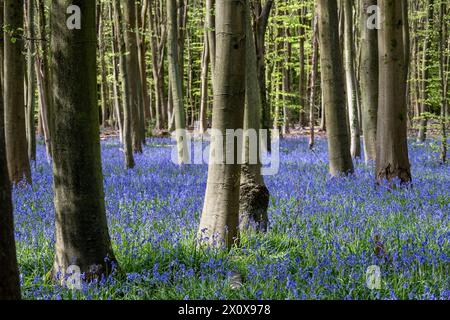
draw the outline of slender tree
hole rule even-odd
[[[418,133],[417,142],[424,142],[427,136],[428,116],[424,113],[431,112],[428,99],[429,97],[429,88],[430,74],[429,70],[430,68],[429,63],[432,57],[431,54],[430,41],[432,37],[434,20],[434,0],[426,0],[427,8],[427,15],[426,19],[425,30],[426,34],[423,40],[422,59],[422,101],[420,107],[420,116],[421,116],[419,129]]]
[[[24,26],[24,4],[23,0],[5,0],[4,13],[5,34],[4,51],[4,85],[5,125],[5,137],[8,168],[10,179],[13,183],[18,183],[25,179],[31,184],[31,172],[28,154],[25,115],[25,95],[24,91],[25,61],[24,57],[22,53],[24,46],[23,28]]]
[[[347,110],[345,109],[346,101],[344,79],[344,72],[342,64],[342,57],[339,38],[339,28],[337,6],[337,0],[317,0],[319,20],[319,38],[323,101],[327,123],[328,145],[329,152],[330,172],[332,176],[339,176],[345,174],[352,173],[354,169],[350,152],[350,143]]]
[[[351,154],[353,158],[361,158],[360,128],[357,95],[357,90],[355,66],[355,52],[353,16],[353,0],[343,0],[344,21],[344,64],[346,83],[347,103],[349,114],[349,118],[351,138]]]
[[[265,38],[270,14],[274,4],[274,0],[266,0],[263,4],[261,0],[255,0],[253,3],[253,9],[252,11],[254,24],[253,26],[257,56],[259,86],[261,91],[262,113],[262,129],[272,129],[272,122],[271,109],[267,97],[266,81],[265,50]]]
[[[125,165],[128,170],[134,168],[135,164],[132,146],[132,131],[131,108],[130,100],[129,96],[130,92],[130,79],[128,76],[128,67],[125,58],[125,53],[126,51],[125,44],[121,27],[122,25],[122,15],[120,9],[120,0],[113,0],[114,23],[115,35],[118,48],[120,71],[122,78],[121,84],[123,97],[122,101],[123,105],[123,117],[122,136],[125,159]]]
[[[378,181],[386,179],[391,180],[397,177],[403,183],[407,183],[411,181],[411,176],[410,165],[408,156],[407,133],[406,83],[404,75],[405,62],[402,25],[403,25],[402,5],[401,1],[393,0],[379,0],[378,4],[380,8],[384,21],[382,28],[378,31],[379,51],[379,86],[380,90],[377,135],[377,144],[376,177]]]
[[[309,104],[310,104],[309,112],[310,126],[310,134],[309,147],[311,150],[314,148],[315,140],[315,105],[316,91],[318,68],[318,57],[319,53],[318,42],[318,18],[316,14],[313,23],[313,46],[312,63],[311,61],[312,67],[311,77],[310,79],[311,83],[310,100]]]
[[[178,25],[176,0],[168,0],[167,3],[168,31],[168,49],[169,71],[169,78],[173,104],[176,132],[176,136],[178,152],[178,159],[179,163],[185,163],[188,158],[188,147],[186,141],[186,123],[184,107],[182,75],[180,70],[179,47],[177,39]]]
[[[260,126],[262,106],[258,80],[256,51],[255,44],[251,27],[250,7],[247,5],[246,16],[246,78],[245,83],[246,91],[245,95],[244,128],[244,134],[243,161],[240,184],[240,229],[242,230],[251,225],[255,225],[257,230],[266,231],[269,223],[267,212],[270,196],[269,191],[265,184],[263,176],[261,175],[260,148]],[[255,152],[257,156],[254,158]]]
[[[135,0],[127,0],[123,2],[124,6],[124,14],[123,18],[125,27],[124,38],[126,51],[125,62],[127,66],[127,74],[129,86],[128,101],[131,107],[131,126],[133,149],[135,153],[142,153],[142,144],[145,139],[142,135],[142,130],[140,120],[140,109],[142,105],[141,78],[138,60],[137,33],[136,4]]]
[[[106,217],[104,200],[103,179],[100,152],[96,65],[96,4],[92,1],[54,0],[51,7],[52,53],[53,101],[55,116],[52,150],[53,156],[54,196],[56,223],[56,251],[53,270],[53,275],[56,279],[60,272],[65,272],[70,265],[77,265],[88,279],[110,272],[114,256],[111,246]],[[66,9],[73,4],[79,6],[82,12],[81,29],[69,30],[66,24]]]
[[[208,173],[207,185],[203,211],[200,224],[199,237],[212,245],[221,246],[225,244],[230,247],[237,243],[239,235],[238,229],[239,221],[239,198],[241,165],[237,164],[237,159],[241,154],[237,144],[233,144],[233,148],[226,143],[227,130],[233,130],[242,129],[245,99],[245,54],[246,50],[245,31],[245,2],[240,0],[217,0],[216,5],[216,62],[214,76],[214,100],[212,128],[218,131],[217,134],[213,134],[211,145],[211,156]],[[234,156],[234,164],[225,162],[229,154]]]
[[[377,6],[377,0],[361,0],[360,10],[361,8],[361,60],[360,71],[362,110],[362,128],[364,140],[364,153],[366,162],[374,161],[376,158],[376,134],[377,124],[378,102],[378,33],[377,28],[368,25],[369,19],[375,12],[368,10],[373,6]]]
[[[36,102],[35,95],[35,74],[34,49],[35,47],[34,40],[28,40],[27,45],[27,81],[26,104],[26,128],[28,148],[28,156],[30,161],[36,161],[36,143],[35,120],[35,106]],[[35,39],[35,25],[34,21],[35,11],[35,1],[29,1],[26,3],[27,31],[27,35],[28,39]]]

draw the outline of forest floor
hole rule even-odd
[[[196,250],[195,237],[198,227],[206,184],[207,165],[187,165],[180,168],[171,162],[171,139],[150,138],[142,155],[136,156],[136,168],[127,172],[123,166],[123,158],[117,138],[102,140],[102,149],[106,207],[113,246],[122,272],[96,283],[84,284],[81,291],[72,291],[45,281],[45,276],[51,268],[54,249],[54,219],[51,166],[46,162],[44,146],[38,145],[38,159],[33,171],[34,186],[15,188],[16,236],[23,294],[25,299],[450,299],[450,168],[439,164],[439,144],[432,141],[422,144],[410,143],[410,153],[414,183],[412,187],[391,189],[374,184],[373,166],[357,160],[355,176],[331,180],[328,175],[326,141],[318,138],[315,153],[309,151],[307,138],[288,138],[281,142],[281,167],[278,175],[265,177],[271,194],[270,209],[270,231],[266,234],[243,234],[241,246],[228,253],[221,251],[204,252]],[[367,287],[366,274],[369,267],[375,265],[381,269],[381,289],[371,290]],[[242,274],[243,286],[235,291],[230,288],[229,275],[236,271]]]

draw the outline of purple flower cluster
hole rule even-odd
[[[450,171],[448,166],[439,165],[437,156],[430,145],[410,144],[410,155],[413,171],[414,183],[412,187],[395,189],[374,185],[374,168],[357,160],[355,176],[332,180],[328,175],[326,141],[319,140],[314,153],[309,150],[306,139],[292,138],[281,141],[281,164],[279,174],[265,178],[272,197],[269,210],[270,229],[267,234],[248,233],[243,235],[241,246],[228,253],[220,251],[199,251],[195,243],[206,184],[207,165],[188,165],[180,167],[171,162],[171,139],[149,139],[142,155],[137,155],[135,170],[125,171],[119,141],[111,139],[102,142],[102,153],[106,207],[113,247],[124,275],[117,274],[93,283],[84,283],[81,291],[71,291],[46,281],[46,275],[52,265],[54,245],[54,216],[51,166],[46,162],[44,147],[39,144],[37,162],[33,169],[34,185],[14,189],[17,244],[24,298],[32,299],[450,299]],[[372,290],[367,287],[366,269],[373,264],[381,268],[381,288]],[[238,290],[229,289],[229,275],[236,270],[243,276],[243,286]]]

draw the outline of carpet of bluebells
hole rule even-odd
[[[126,172],[123,166],[123,158],[118,141],[113,138],[102,142],[102,151],[106,207],[113,246],[121,271],[92,283],[83,283],[82,290],[74,291],[49,282],[47,275],[52,265],[54,245],[54,217],[51,166],[46,162],[44,146],[38,145],[38,159],[33,171],[34,186],[18,187],[14,192],[16,231],[23,297],[27,299],[450,299],[450,166],[439,165],[439,157],[433,142],[422,145],[411,142],[410,151],[414,184],[407,188],[391,188],[375,185],[373,167],[357,160],[355,176],[333,180],[328,176],[326,140],[319,140],[315,152],[311,152],[305,139],[292,137],[281,142],[281,166],[279,174],[265,178],[271,193],[270,209],[270,231],[266,234],[251,232],[243,235],[241,246],[230,252],[197,250],[195,238],[199,222],[206,183],[207,165],[175,166],[171,161],[171,140],[151,138],[148,142],[143,154],[136,156],[137,168]],[[370,290],[366,283],[366,270],[372,264],[381,268],[381,289]],[[229,281],[232,272],[240,272],[244,285],[239,290],[232,290]]]

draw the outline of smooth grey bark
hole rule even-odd
[[[204,45],[202,56],[201,67],[201,86],[200,93],[201,91],[200,112],[199,120],[200,124],[200,128],[199,130],[201,134],[205,133],[208,129],[207,116],[209,98],[208,95],[208,77],[210,61],[210,56],[209,45],[206,27],[205,26]]]
[[[182,75],[180,71],[179,54],[179,47],[177,39],[178,30],[177,7],[176,0],[168,0],[166,5],[168,22],[168,35],[167,40],[168,50],[169,78],[172,96],[173,108],[176,132],[176,138],[178,154],[178,162],[181,164],[187,162],[189,156],[185,130],[186,128],[186,123],[184,105],[184,101],[182,83]]]
[[[370,16],[368,9],[370,6],[377,5],[377,0],[362,0],[361,7],[361,60],[360,73],[361,89],[362,111],[362,126],[364,142],[364,151],[366,163],[376,160],[376,138],[377,124],[378,102],[378,66],[378,29],[368,29],[367,22]]]
[[[245,85],[246,89],[245,100],[245,106],[243,127],[244,131],[243,162],[241,171],[240,190],[240,231],[244,230],[250,227],[255,227],[256,230],[263,231],[267,231],[269,224],[268,214],[267,213],[270,197],[269,191],[265,184],[263,176],[261,175],[260,148],[260,138],[259,134],[261,117],[262,106],[258,81],[257,64],[255,45],[251,24],[250,7],[247,5],[246,18],[246,76]],[[257,158],[253,159],[253,153],[256,149],[257,153]],[[256,132],[256,136],[251,134]]]
[[[119,130],[120,140],[122,144],[124,141],[123,134],[124,130],[123,127],[124,123],[123,116],[123,111],[121,107],[121,93],[119,87],[120,80],[119,77],[119,71],[118,64],[119,66],[118,57],[118,43],[117,39],[119,39],[116,33],[117,33],[116,22],[115,24],[113,18],[114,16],[113,1],[108,4],[109,12],[109,18],[111,22],[112,28],[111,46],[112,54],[112,60],[113,68],[112,66],[113,78],[112,88],[113,96],[114,109],[116,124]]]
[[[122,136],[125,160],[125,165],[128,170],[134,168],[135,164],[132,146],[132,133],[131,106],[129,97],[130,91],[129,86],[130,88],[128,73],[128,68],[125,59],[125,55],[126,49],[122,29],[122,21],[123,21],[121,13],[119,0],[114,0],[113,3],[114,21],[115,35],[118,48],[120,71],[122,78],[121,84],[122,90],[123,119]]]
[[[433,25],[434,7],[434,0],[426,0],[427,6],[427,15],[425,27],[426,32],[425,36],[423,40],[423,44],[422,71],[422,84],[421,88],[422,94],[422,102],[420,106],[420,114],[421,118],[420,121],[418,134],[417,138],[417,142],[421,143],[425,141],[427,136],[428,118],[425,114],[430,111],[430,108],[428,100],[429,96],[428,90],[429,86],[428,84],[429,80],[429,64],[431,57],[431,51],[429,47],[432,34]]]
[[[150,43],[152,56],[152,70],[154,87],[156,104],[155,111],[156,129],[159,130],[163,129],[166,124],[167,120],[165,116],[164,105],[166,99],[164,89],[165,85],[164,74],[164,60],[166,44],[167,30],[165,23],[163,23],[158,5],[154,0],[149,0],[148,15],[149,13],[149,27],[151,35]]]
[[[445,41],[447,40],[448,26],[445,20],[445,15],[447,12],[447,5],[445,2],[441,2],[439,16],[439,60],[439,71],[441,91],[441,153],[440,157],[441,159],[441,163],[445,164],[447,161],[447,153],[448,149],[447,134],[447,128],[446,128],[448,120],[447,121],[448,97],[448,85],[446,71],[446,66],[445,49],[446,51]]]
[[[36,161],[36,147],[35,112],[36,99],[35,98],[35,64],[34,59],[35,49],[34,40],[28,40],[27,45],[27,81],[26,104],[26,128],[28,148],[28,157],[30,161]],[[35,39],[35,26],[34,22],[35,10],[35,5],[34,1],[29,1],[26,3],[27,31],[27,35],[28,39]]]
[[[142,145],[143,141],[141,124],[140,119],[140,109],[142,105],[141,83],[141,79],[138,60],[137,33],[136,5],[135,0],[125,0],[123,3],[124,12],[123,19],[125,27],[124,34],[125,49],[126,51],[125,62],[127,66],[128,88],[128,103],[130,104],[131,116],[131,129],[133,149],[134,153],[142,153]]]
[[[53,160],[56,243],[56,251],[53,269],[53,278],[60,281],[59,272],[65,272],[70,265],[78,265],[88,280],[111,272],[112,264],[115,260],[109,236],[105,209],[99,133],[99,115],[97,109],[96,45],[96,7],[93,1],[54,0],[51,9],[51,21],[52,39],[51,46],[53,89],[53,103],[55,114],[54,125],[54,137],[52,146]],[[78,5],[83,13],[80,30],[69,30],[66,25],[66,9],[73,4]]]
[[[344,22],[344,66],[346,82],[347,103],[349,115],[350,130],[351,138],[351,154],[353,158],[361,158],[360,128],[357,95],[356,73],[355,70],[355,57],[353,21],[353,0],[343,0]]]
[[[199,237],[201,241],[213,246],[224,246],[231,247],[239,242],[239,200],[241,165],[237,163],[237,159],[241,154],[242,150],[235,143],[232,150],[228,150],[225,142],[226,130],[242,129],[245,100],[245,55],[246,51],[245,30],[245,2],[238,0],[217,0],[216,5],[216,59],[214,89],[214,102],[212,128],[221,132],[212,136],[211,150],[219,153],[220,148],[223,161],[219,161],[218,155],[211,152],[204,206],[199,229]],[[234,164],[225,163],[227,153],[234,156]]]
[[[110,117],[110,99],[108,83],[107,78],[106,53],[106,42],[100,41],[98,45],[99,52],[100,68],[101,83],[100,84],[101,108],[102,115],[101,120],[101,124],[103,128],[109,127],[110,123],[108,121]],[[100,2],[98,5],[98,38],[100,39],[105,30],[104,23],[105,25],[104,10],[104,4]]]
[[[354,169],[350,151],[350,142],[344,80],[344,72],[342,64],[342,57],[339,38],[339,27],[336,0],[317,0],[319,20],[319,37],[320,57],[321,73],[323,96],[323,104],[325,108],[325,116],[327,120],[327,128],[329,157],[330,173],[333,177],[353,173]]]
[[[206,26],[209,52],[211,64],[211,69],[212,79],[214,79],[215,62],[216,54],[216,45],[215,22],[215,16],[214,12],[215,8],[215,0],[206,0]]]
[[[401,1],[395,0],[379,0],[378,4],[380,7],[381,13],[385,18],[383,26],[378,32],[379,54],[379,87],[380,91],[379,98],[378,126],[377,131],[377,144],[376,177],[377,181],[390,180],[397,178],[403,183],[407,183],[412,180],[408,155],[407,134],[406,82],[404,75],[405,62],[402,25],[403,25],[402,5]]]
[[[9,176],[12,183],[16,184],[24,180],[31,184],[31,172],[28,154],[27,138],[26,133],[24,80],[25,72],[25,60],[22,54],[24,46],[24,40],[23,33],[24,21],[23,17],[24,11],[24,4],[23,0],[5,0],[4,13],[4,23],[6,27],[4,33],[4,104],[5,138],[7,159]]]
[[[301,127],[304,128],[306,125],[307,119],[306,121],[307,89],[307,85],[306,62],[305,41],[306,35],[306,29],[304,25],[306,24],[305,18],[306,12],[306,7],[303,7],[299,12],[300,27],[299,34],[299,61],[300,65],[299,84],[299,92],[300,104],[301,108],[299,114],[299,122]]]
[[[262,129],[271,130],[273,125],[272,121],[271,108],[267,98],[266,79],[265,50],[265,36],[270,14],[274,4],[274,0],[266,0],[263,5],[260,0],[255,0],[253,3],[253,26],[257,56],[258,76],[261,97],[262,107],[262,112],[261,123]],[[268,135],[269,141],[269,149],[270,147],[270,134]]]
[[[11,188],[8,171],[6,158],[6,154],[4,118],[3,89],[2,77],[0,77],[0,166],[0,267],[0,300],[16,300],[20,299],[20,284],[16,253],[16,249],[14,235],[14,231],[13,210]],[[0,26],[3,30],[3,19],[0,19]],[[3,50],[3,40],[0,44],[0,50]],[[0,8],[3,8],[3,1],[0,1]],[[0,63],[4,61],[0,60]]]
[[[52,102],[50,90],[51,85],[49,68],[48,53],[48,40],[46,32],[46,24],[47,26],[44,0],[37,0],[38,18],[38,37],[41,39],[39,48],[40,54],[35,57],[36,64],[35,68],[37,77],[37,83],[39,94],[40,118],[43,131],[47,155],[47,159],[49,162],[52,156],[51,152],[53,120],[53,115]]]
[[[313,41],[312,68],[310,82],[311,80],[311,86],[309,106],[309,121],[310,131],[309,148],[312,150],[315,144],[315,109],[316,91],[318,68],[318,54],[319,56],[318,47],[318,18],[316,13],[314,18],[313,25]]]

